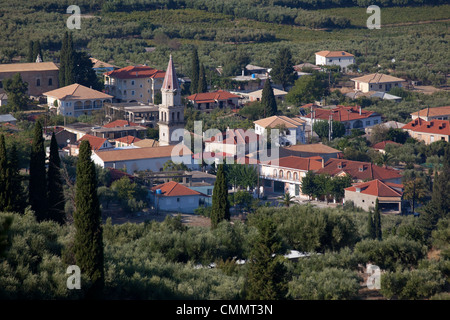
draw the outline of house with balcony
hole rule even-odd
[[[291,118],[284,116],[274,116],[254,121],[255,127],[255,133],[259,135],[267,134],[268,129],[276,129],[280,130],[279,142],[281,146],[295,145],[299,143],[303,144],[306,143],[305,132],[305,127],[306,121],[299,118]]]
[[[229,92],[222,90],[217,90],[219,91],[200,93],[194,94],[187,97],[187,100],[191,102],[196,110],[200,110],[204,112],[209,113],[213,110],[218,108],[221,109],[227,108],[236,109],[239,104],[239,96]]]
[[[148,66],[139,65],[137,66],[130,66],[104,73],[105,92],[114,96],[114,102],[140,102],[146,104],[155,104],[155,97],[161,92],[161,88],[165,77],[165,71],[155,69]]]
[[[346,134],[350,134],[352,129],[358,129],[365,130],[363,129],[381,123],[382,119],[381,115],[373,111],[365,110],[358,106],[345,106],[339,105],[333,108],[321,108],[317,107],[312,109],[312,113],[300,116],[300,118],[306,121],[308,125],[313,125],[317,121],[323,120],[327,121],[331,120],[341,122],[346,126]]]
[[[204,140],[205,147],[203,155],[210,153],[216,155],[223,155],[224,158],[232,158],[234,159],[243,157],[248,154],[253,152],[257,152],[259,137],[253,130],[235,129],[228,129],[224,132],[220,132],[209,138]],[[224,160],[224,162],[228,163],[228,159]]]
[[[100,110],[105,102],[112,102],[113,96],[84,86],[79,84],[73,84],[71,85],[54,90],[43,93],[43,94],[47,99],[47,104],[51,109],[56,107],[57,114],[76,117],[83,115],[90,115],[94,111]]]
[[[316,66],[339,66],[342,72],[348,72],[348,66],[355,63],[355,59],[354,55],[344,51],[325,51],[315,52]]]
[[[294,156],[288,156],[259,164],[259,172],[262,183],[263,193],[278,193],[283,194],[288,192],[292,196],[306,198],[309,197],[301,192],[301,186],[302,180],[308,171],[312,171],[315,172],[323,167],[323,159],[320,157],[313,157],[305,158]]]

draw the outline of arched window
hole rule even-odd
[[[279,177],[282,178],[283,178],[283,170],[279,170]]]
[[[275,169],[273,169],[273,176],[276,177],[277,177],[277,170]]]
[[[294,179],[295,181],[298,180],[298,174],[296,171],[294,174]]]
[[[292,175],[290,171],[288,171],[287,174],[287,179],[290,179],[288,180],[292,179]]]
[[[362,128],[363,126],[363,122],[360,120],[358,120],[354,122],[353,127],[354,128]]]

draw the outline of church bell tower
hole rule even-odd
[[[170,58],[161,90],[162,96],[162,102],[159,106],[159,119],[158,123],[159,129],[159,145],[161,146],[174,145],[179,143],[184,138],[181,132],[174,132],[175,130],[184,128],[184,107],[181,102],[181,91],[176,74],[175,68],[173,63],[172,54]]]

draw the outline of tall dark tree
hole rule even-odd
[[[8,211],[18,212],[22,212],[25,208],[26,204],[26,198],[22,184],[22,176],[20,175],[19,156],[16,144],[14,142],[10,148],[9,152],[8,161],[8,168],[11,187],[9,191],[10,205]]]
[[[24,82],[21,77],[20,73],[17,73],[11,78],[4,80],[4,89],[8,97],[7,109],[14,112],[19,111],[23,108],[27,106],[29,100],[27,95],[28,87],[28,83]]]
[[[277,104],[271,84],[269,79],[268,78],[265,82],[262,93],[261,100],[261,104],[263,108],[264,112],[264,117],[269,117],[277,114]]]
[[[228,200],[228,187],[227,178],[225,173],[224,164],[219,164],[218,166],[215,184],[214,185],[214,189],[212,197],[211,227],[212,229],[216,228],[219,223],[224,220],[230,220],[230,212]]]
[[[197,93],[199,81],[199,77],[200,69],[198,53],[197,48],[194,47],[193,52],[192,50],[191,73],[191,86],[190,84],[191,92],[192,94]]]
[[[48,187],[47,191],[48,199],[48,214],[50,219],[59,223],[60,224],[64,224],[65,220],[65,210],[64,212],[65,202],[63,190],[62,178],[60,170],[61,164],[56,138],[54,132],[51,139],[50,151],[48,166]]]
[[[207,92],[207,85],[205,69],[203,64],[201,64],[198,83],[197,93],[203,93]]]
[[[36,57],[33,57],[34,53],[33,48],[34,50],[34,41],[32,40],[30,40],[28,46],[27,61],[31,63],[31,62],[35,62]]]
[[[374,220],[375,234],[375,238],[378,240],[382,240],[381,218],[381,215],[379,207],[379,202],[378,197],[376,200],[373,219]]]
[[[291,52],[289,48],[282,48],[279,52],[276,59],[271,72],[271,77],[274,83],[281,84],[284,90],[285,88],[293,83],[295,79],[295,75],[293,67],[294,65]]]
[[[103,83],[99,79],[95,71],[93,68],[93,64],[88,55],[84,52],[74,52],[74,67],[75,73],[73,79],[74,83],[78,83],[87,87],[90,87],[95,90],[102,90],[104,87]]]
[[[65,72],[67,61],[66,62],[67,53],[66,55],[67,50],[68,36],[68,32],[66,31],[62,40],[61,48],[60,52],[60,56],[59,77],[59,86],[63,88],[66,84],[66,76]]]
[[[10,177],[7,159],[7,156],[4,135],[1,135],[0,138],[0,211],[6,211],[9,206],[10,202],[9,194],[10,186]]]
[[[33,44],[33,61],[30,62],[35,62],[38,56],[39,55],[43,61],[43,57],[41,47],[40,41],[35,41]]]
[[[309,198],[311,198],[316,192],[317,187],[315,183],[315,173],[312,171],[308,171],[303,179],[302,178],[301,187],[302,193],[308,195]]]
[[[75,83],[75,68],[76,54],[74,48],[73,42],[72,33],[69,32],[68,37],[68,41],[67,41],[65,62],[66,66],[65,67],[65,86]]]
[[[32,210],[34,210],[38,221],[47,220],[47,185],[45,161],[46,156],[45,152],[42,126],[39,120],[37,122],[34,129],[34,134],[32,148],[30,156],[30,166],[29,189],[29,200]]]
[[[430,201],[423,209],[419,218],[419,224],[423,230],[426,238],[430,237],[432,232],[436,227],[440,219],[446,218],[450,217],[450,145],[446,144],[444,153],[443,166],[441,172],[435,172],[433,183],[433,187]]]
[[[104,253],[102,236],[101,215],[100,205],[97,193],[97,182],[95,166],[91,159],[91,147],[88,141],[81,141],[79,155],[76,172],[76,184],[74,222],[76,230],[74,242],[74,252],[76,263],[80,268],[82,273],[89,279],[90,285],[87,294],[87,298],[100,298],[104,287]]]
[[[368,216],[368,223],[367,227],[368,237],[371,239],[376,239],[376,233],[375,226],[374,222],[373,213],[372,211],[369,211]]]
[[[281,242],[276,233],[276,225],[271,217],[268,216],[261,219],[258,223],[258,235],[253,245],[249,259],[249,270],[245,285],[245,289],[246,299],[253,300],[276,300],[285,299],[288,289],[286,273],[287,274],[286,268],[283,263],[282,248]]]

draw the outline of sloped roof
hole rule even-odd
[[[142,140],[138,138],[133,136],[128,135],[123,137],[114,139],[117,142],[126,143],[130,144],[135,143],[139,141],[141,141]]]
[[[291,118],[284,116],[274,116],[270,117],[254,121],[254,123],[264,128],[271,127],[269,128],[274,128],[279,125],[283,125],[287,128],[296,128],[302,125],[306,122],[305,121],[299,118]]]
[[[112,99],[113,96],[104,93],[84,86],[79,84],[74,84],[67,86],[50,91],[43,93],[43,95],[55,98],[59,100],[70,99],[77,99],[81,100],[90,99]]]
[[[111,64],[107,63],[91,57],[90,60],[91,60],[93,64],[92,68],[96,69],[99,68],[115,68],[115,66]]]
[[[401,128],[404,130],[409,130],[413,131],[433,134],[450,135],[450,120],[433,120],[427,121],[420,119],[422,118],[418,118],[408,123]]]
[[[223,90],[218,90],[218,91],[194,94],[187,97],[188,100],[193,101],[197,103],[212,103],[218,101],[224,101],[229,99],[238,98],[239,98],[239,96]]]
[[[116,150],[102,151],[95,154],[103,161],[106,162],[134,160],[172,157],[172,152],[174,147],[180,147],[176,145],[172,145],[170,146],[149,147],[145,148],[123,149]],[[181,156],[191,156],[192,154],[191,150],[187,147],[183,147],[181,151]]]
[[[441,106],[443,107],[428,108],[430,107],[426,108],[422,109],[422,110],[411,113],[411,116],[423,116],[430,117],[441,116],[450,115],[450,106]]]
[[[167,69],[165,75],[162,87],[162,89],[169,90],[179,90],[180,88],[179,86],[175,68],[172,57],[172,55],[170,55],[170,57]]]
[[[115,121],[108,123],[102,126],[105,128],[112,128],[130,126],[142,126],[142,125],[132,122],[131,122],[127,120],[115,120]]]
[[[328,174],[332,176],[337,175],[344,172],[350,175],[354,179],[362,180],[373,179],[378,179],[384,181],[384,180],[401,178],[400,173],[396,170],[391,168],[385,167],[381,167],[373,164],[369,162],[365,162],[331,158],[325,163],[324,168],[318,170],[317,174],[324,173]]]
[[[151,188],[151,191],[156,192],[157,189],[161,190],[161,195],[167,197],[192,196],[190,195],[201,195],[205,196],[205,195],[197,191],[191,189],[181,184],[174,181],[169,181],[169,182],[158,185]]]
[[[334,121],[347,121],[360,119],[364,119],[368,118],[372,116],[379,116],[379,114],[373,111],[365,110],[360,107],[356,106],[357,107],[351,106],[344,106],[340,105],[335,108],[331,109],[315,108],[313,111],[313,119],[329,120],[331,114]],[[309,118],[310,118],[312,113],[308,113],[310,114],[303,116]]]
[[[341,153],[341,151],[328,146],[321,143],[316,143],[314,144],[302,144],[292,145],[288,147],[284,147],[283,149],[291,150],[294,151],[299,152],[316,153],[321,154],[319,153],[326,154]]]
[[[377,143],[374,145],[373,146],[374,149],[383,150],[384,150],[387,144],[391,144],[400,145],[402,144],[389,140],[385,140],[387,141],[382,141]]]
[[[89,134],[85,134],[84,136],[80,138],[77,142],[80,143],[85,140],[89,141],[92,150],[96,151],[100,149],[107,140],[106,138],[102,138],[94,136]]]
[[[371,195],[379,197],[395,197],[397,198],[402,196],[402,192],[396,190],[392,187],[381,181],[375,178],[374,180],[367,182],[354,185],[345,189],[345,190],[354,192],[358,192],[365,194]]]
[[[320,56],[327,57],[354,57],[354,55],[344,51],[326,51],[328,50],[324,51],[316,52],[315,54]]]
[[[141,139],[141,140],[134,143],[134,145],[142,148],[145,147],[155,147],[159,146],[159,142],[157,140],[151,139]]]
[[[361,82],[366,83],[382,83],[399,82],[403,82],[406,80],[389,75],[377,73],[373,73],[375,74],[371,74],[351,79],[353,81]]]
[[[165,78],[165,72],[157,69],[141,65],[136,66],[129,66],[119,69],[111,71],[104,73],[104,74],[113,78],[123,79],[146,78]]]
[[[278,167],[281,167],[301,170],[306,171],[313,170],[318,170],[322,168],[322,157],[309,157],[305,158],[296,156],[287,156],[276,160]],[[271,165],[271,161],[265,164]]]
[[[205,143],[209,143],[213,142],[233,145],[250,143],[259,141],[260,136],[255,133],[254,130],[243,130],[245,129],[228,129],[224,132],[219,133],[216,135],[204,141]]]
[[[55,63],[51,62],[40,62],[38,63],[18,63],[4,64],[0,64],[0,72],[15,72],[13,73],[19,72],[36,71],[40,71],[59,70]]]

